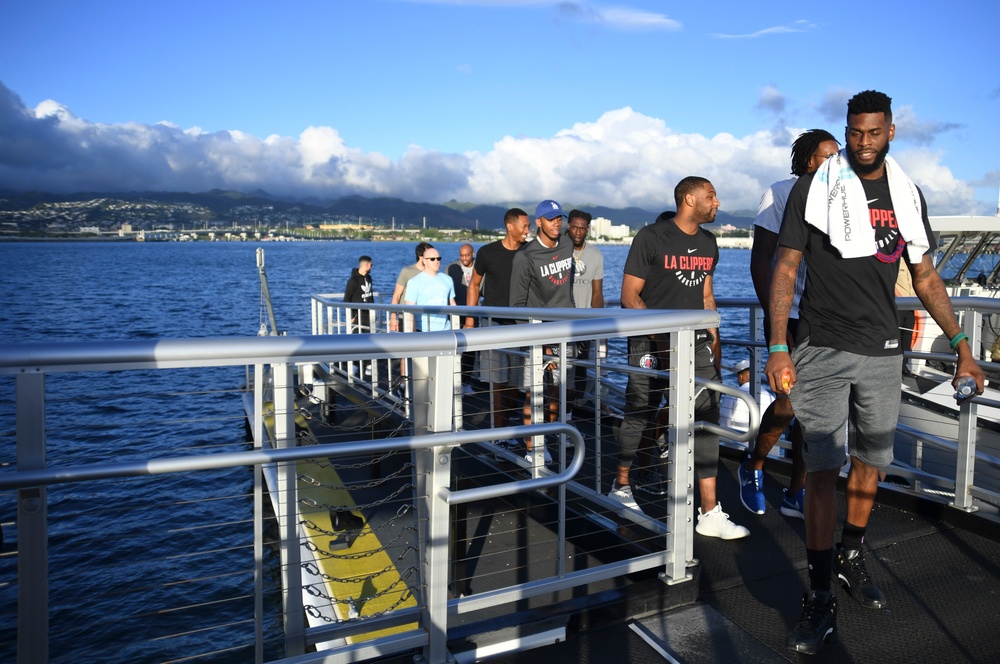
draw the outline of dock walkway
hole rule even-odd
[[[802,656],[785,648],[785,637],[799,614],[802,593],[808,588],[803,521],[780,515],[781,488],[786,485],[785,466],[777,464],[766,472],[767,514],[758,517],[743,509],[737,493],[738,452],[724,447],[719,469],[719,498],[734,520],[752,530],[748,539],[726,542],[695,535],[694,550],[699,563],[697,599],[683,606],[650,611],[652,589],[663,583],[649,574],[622,581],[597,602],[581,601],[577,612],[564,615],[567,641],[489,659],[504,664],[550,664],[555,661],[596,662],[780,662],[797,661],[874,663],[925,661],[995,663],[1000,644],[1000,526],[945,506],[919,502],[881,487],[867,538],[868,568],[887,597],[888,607],[880,612],[863,608],[834,583],[839,610],[836,636],[817,657]],[[545,530],[544,506],[531,499],[507,501],[495,514],[488,505],[473,514],[469,524],[487,517],[491,554],[465,560],[473,581],[519,565],[511,556],[524,555],[524,544]],[[629,531],[620,527],[601,536],[591,533],[590,541],[621,546]],[[469,457],[461,462],[470,476],[477,462],[492,467],[492,460]],[[656,513],[656,501],[637,493],[645,511]],[[605,432],[605,449],[614,449],[613,433]],[[466,400],[469,416],[474,412],[475,400]],[[472,553],[484,554],[483,542]],[[509,549],[508,558],[494,554]],[[385,660],[401,664],[408,658]],[[573,553],[590,556],[584,549]]]
[[[804,544],[804,522],[781,515],[778,509],[786,477],[767,475],[768,512],[761,516],[752,515],[741,506],[736,491],[737,459],[731,455],[720,462],[719,497],[734,519],[752,530],[747,539],[729,542],[695,536],[695,552],[701,563],[699,597],[693,605],[572,634],[567,642],[492,660],[504,664],[550,664],[555,661],[645,663],[671,661],[695,664],[714,662],[844,662],[882,664],[901,662],[995,662],[1000,649],[1000,535],[995,525],[948,518],[948,507],[934,507],[921,511],[881,489],[868,534],[868,568],[888,599],[888,607],[880,612],[862,607],[835,584],[838,612],[836,637],[816,656],[801,655],[784,648],[785,637],[799,614],[801,595],[808,586]],[[667,652],[666,658],[639,636],[640,632]]]

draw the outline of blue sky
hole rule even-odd
[[[525,204],[552,197],[571,205],[637,206],[656,211],[672,206],[672,188],[680,178],[694,173],[712,179],[726,212],[755,209],[762,190],[789,173],[789,143],[804,129],[822,127],[841,137],[847,98],[864,89],[881,89],[893,98],[897,130],[892,153],[924,191],[932,214],[993,214],[1000,185],[1000,41],[994,35],[1000,12],[997,0],[954,0],[931,13],[922,2],[844,0],[828,6],[799,2],[558,2],[523,0],[211,1],[5,0],[0,5],[0,189],[60,191],[262,189],[274,194],[329,199],[348,194],[398,196],[409,200]]]

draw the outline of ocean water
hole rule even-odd
[[[265,248],[265,265],[278,327],[292,335],[309,333],[309,295],[325,292],[342,292],[359,255],[373,256],[372,278],[376,290],[391,295],[399,269],[414,261],[414,243],[321,241],[273,243],[204,242],[98,243],[74,242],[0,243],[0,288],[4,295],[0,315],[0,343],[27,341],[70,341],[149,338],[185,338],[256,335],[262,316],[255,252],[260,245]],[[722,249],[715,280],[716,297],[752,297],[753,291],[749,278],[749,250]],[[627,246],[600,246],[605,258],[605,299],[617,300],[619,296]],[[445,265],[457,259],[459,243],[438,243]]]
[[[252,525],[246,518],[252,504],[252,476],[244,468],[185,476],[56,486],[49,489],[50,541],[50,653],[52,662],[163,662],[211,651],[197,662],[248,662],[253,652]],[[414,243],[324,241],[277,243],[0,242],[0,344],[24,342],[255,336],[264,315],[254,252],[261,245],[265,250],[265,265],[278,327],[289,334],[309,334],[311,294],[341,292],[360,254],[372,255],[374,289],[391,295],[398,270],[414,260]],[[50,466],[247,449],[240,392],[246,374],[242,368],[50,375],[45,382],[49,412],[59,413],[46,425]],[[0,519],[8,536],[0,562],[0,661],[14,661],[17,593],[15,493],[0,494]],[[716,297],[753,297],[747,250],[723,250],[715,278]],[[0,376],[0,464],[14,463],[14,380]],[[280,652],[277,606],[279,569],[275,552],[266,551],[269,655]],[[618,300],[627,246],[601,246],[605,259],[605,298]],[[745,336],[746,314],[723,310],[723,336]],[[459,243],[437,243],[446,264],[457,259]],[[194,624],[198,630],[177,636]]]

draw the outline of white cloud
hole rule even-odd
[[[623,7],[610,7],[604,8],[594,7],[590,15],[589,22],[599,23],[615,28],[633,30],[637,29],[650,30],[665,30],[674,31],[681,30],[683,26],[679,21],[674,20],[663,14]]]
[[[908,105],[893,109],[893,122],[896,128],[896,135],[898,139],[911,142],[923,146],[930,145],[941,134],[963,128],[961,124],[945,122],[919,120],[912,106]]]
[[[721,39],[751,39],[776,35],[799,33],[814,29],[816,26],[810,22],[805,20],[799,20],[794,23],[794,26],[774,26],[758,30],[754,32],[741,34],[712,33],[713,37]]]
[[[941,165],[941,152],[920,149],[910,149],[892,153],[907,174],[922,189],[930,215],[955,214],[983,214],[982,205],[976,201],[973,186],[956,178],[948,167]]]
[[[785,110],[786,104],[786,99],[784,94],[774,86],[768,85],[762,91],[758,99],[758,106],[773,113],[781,113]]]
[[[673,31],[682,29],[682,24],[664,14],[623,6],[605,6],[583,1],[555,0],[401,0],[407,2],[422,4],[440,4],[456,6],[491,6],[501,8],[513,8],[529,6],[549,7],[554,10],[561,19],[582,23],[602,25],[611,29],[626,30],[668,30]]]
[[[391,196],[416,201],[438,202],[448,200],[503,204],[553,198],[573,205],[638,206],[655,212],[673,206],[673,185],[686,175],[701,175],[714,181],[725,212],[754,210],[765,187],[789,174],[789,138],[805,129],[781,125],[740,137],[722,132],[713,136],[676,132],[669,127],[670,118],[650,117],[627,107],[606,112],[594,121],[578,123],[549,137],[503,137],[484,153],[447,154],[411,145],[399,160],[351,147],[334,127],[310,127],[296,137],[269,136],[263,140],[237,130],[208,133],[196,128],[183,130],[169,123],[106,125],[82,120],[54,101],[45,101],[32,111],[0,82],[0,180],[7,189],[60,192],[161,190],[198,192],[212,189],[263,190],[275,195],[331,200],[344,195]],[[893,153],[923,190],[934,213],[966,213],[975,208],[973,189],[941,165],[941,153],[918,149]]]

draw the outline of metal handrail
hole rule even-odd
[[[443,446],[459,446],[470,443],[479,443],[508,437],[542,435],[564,435],[572,440],[573,458],[566,470],[543,477],[455,492],[447,491],[447,502],[456,504],[552,487],[569,481],[578,473],[583,463],[583,436],[574,428],[563,423],[535,424],[498,429],[445,432],[430,435],[316,445],[301,447],[156,458],[142,461],[78,465],[29,470],[10,470],[0,473],[0,490],[5,490],[108,479],[127,478],[267,464],[285,463],[319,457],[332,457],[426,449]]]
[[[657,333],[666,329],[691,330],[718,326],[719,318],[717,312],[704,310],[617,310],[612,317],[606,310],[592,310],[603,313],[587,315],[588,320],[567,320],[545,323],[545,327],[516,325],[500,328],[481,328],[389,335],[373,334],[142,340],[128,340],[109,342],[33,343],[0,344],[0,375],[65,372],[231,366],[296,362],[301,363],[368,360],[374,358],[435,356],[443,351],[449,353],[482,350],[503,346],[536,344],[560,337],[566,341]],[[522,315],[541,318],[550,315],[589,310],[525,309]]]

